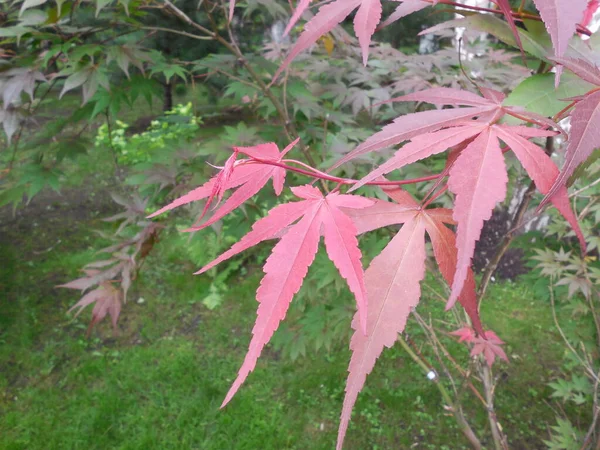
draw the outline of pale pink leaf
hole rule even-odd
[[[579,59],[558,57],[554,57],[552,60],[562,65],[581,78],[586,81],[597,86],[600,86],[600,71],[596,65],[583,59]]]
[[[492,102],[485,98],[464,90],[442,87],[436,87],[409,94],[395,98],[389,101],[413,101],[430,103],[439,106],[449,105],[458,106],[491,106],[500,102]]]
[[[484,98],[485,98],[494,103],[499,105],[503,102],[506,97],[507,96],[503,93],[497,90],[480,86],[479,89]]]
[[[372,36],[381,18],[382,10],[381,0],[362,0],[354,19],[354,29],[360,45],[362,53],[363,65],[366,66],[368,58],[369,48]]]
[[[448,284],[452,285],[455,273],[457,257],[456,241],[454,233],[442,223],[439,220],[436,216],[436,209],[424,211],[425,223],[426,230],[431,240],[435,258],[441,273]],[[479,334],[484,335],[478,309],[478,304],[476,292],[476,286],[473,271],[469,269],[465,283],[458,299],[460,303],[471,319],[473,326]],[[448,309],[454,305],[449,304],[445,307]]]
[[[416,218],[408,221],[378,256],[374,258],[365,274],[369,305],[366,336],[359,331],[355,331],[351,340],[350,347],[353,352],[349,366],[349,374],[345,389],[346,393],[342,410],[337,443],[337,450],[341,450],[353,407],[359,393],[363,387],[367,376],[372,370],[384,347],[391,347],[395,342],[399,333],[404,330],[408,316],[418,303],[420,296],[420,281],[424,278],[425,265],[424,226],[420,219]],[[358,314],[354,316],[352,324],[353,330],[358,330],[359,326]]]
[[[289,22],[284,31],[283,36],[287,36],[296,23],[304,12],[308,7],[310,3],[310,0],[299,0],[292,16]]]
[[[358,314],[361,322],[361,328],[366,334],[367,304],[367,299],[361,260],[362,254],[358,246],[358,242],[356,238],[357,231],[350,217],[344,214],[336,205],[335,198],[329,199],[334,194],[330,194],[327,198],[327,211],[322,216],[324,241],[329,258],[334,264],[342,277],[346,280],[351,291],[356,298]],[[352,197],[344,195],[343,197]]]
[[[380,25],[377,29],[381,29],[414,12],[420,11],[426,7],[431,6],[432,3],[421,0],[406,0],[401,3],[391,15],[384,21]]]
[[[372,206],[362,209],[344,209],[344,211],[352,220],[357,231],[357,235],[370,231],[391,225],[403,223],[415,216],[419,210],[418,206],[406,206],[386,201],[378,200]]]
[[[220,407],[224,407],[231,399],[245,380],[250,372],[254,370],[257,361],[264,347],[278,327],[280,322],[284,319],[293,296],[298,292],[307,273],[308,268],[315,258],[320,238],[320,221],[318,217],[320,212],[320,207],[316,204],[300,221],[285,234],[274,248],[263,269],[265,274],[257,291],[257,300],[260,304],[258,308],[256,322],[252,332],[253,336],[246,357],[237,377]]]
[[[493,127],[499,138],[505,142],[515,154],[535,184],[538,190],[544,195],[548,193],[559,173],[558,169],[552,160],[541,148],[513,132],[514,127],[498,126]],[[551,202],[569,223],[575,232],[583,249],[586,249],[586,242],[581,230],[576,216],[571,208],[566,187],[562,186],[551,199]]]
[[[508,179],[503,156],[496,136],[487,129],[463,150],[450,170],[448,187],[456,196],[453,216],[457,223],[457,260],[456,271],[452,285],[452,290],[449,300],[450,304],[457,299],[463,288],[469,269],[476,242],[479,238],[484,221],[489,219],[496,204],[505,198]]]
[[[276,237],[279,231],[288,226],[300,218],[310,207],[312,202],[304,201],[279,205],[270,210],[267,216],[254,223],[252,230],[243,237],[228,250],[199,270],[196,274],[201,274],[209,270],[218,264],[265,240]]]
[[[391,124],[387,125],[379,132],[373,135],[355,149],[335,163],[331,170],[361,155],[399,144],[416,136],[426,133],[435,131],[445,127],[457,125],[482,114],[495,110],[496,106],[492,107],[475,107],[448,109],[444,110],[424,111],[398,117]]]
[[[351,188],[351,192],[389,172],[399,169],[407,165],[436,154],[440,153],[473,137],[479,134],[488,125],[477,123],[473,123],[473,125],[468,125],[440,130],[435,132],[423,134],[413,138],[410,143],[405,145],[395,153],[393,157],[388,160],[379,167],[364,177]]]
[[[592,153],[594,149],[600,147],[600,90],[588,95],[581,101],[577,103],[574,110],[571,115],[571,128],[566,155],[566,159],[562,169],[559,175],[545,197],[540,206],[545,205],[561,188],[565,186],[569,178],[578,166],[586,160]]]
[[[273,77],[274,81],[299,53],[307,49],[317,41],[322,36],[330,31],[341,22],[355,9],[360,5],[361,0],[337,0],[332,3],[322,6],[314,17],[305,25],[304,30],[283,62]]]
[[[533,0],[550,35],[556,56],[562,57],[567,50],[569,41],[575,32],[577,23],[582,20],[587,4],[587,0]]]

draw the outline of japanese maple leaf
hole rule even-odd
[[[312,46],[322,36],[329,32],[351,14],[354,10],[358,8],[354,18],[354,29],[360,45],[363,57],[363,62],[366,66],[372,36],[381,19],[382,9],[381,0],[337,0],[333,2],[322,6],[317,13],[305,26],[303,31],[273,78],[276,79],[298,54]],[[288,33],[309,5],[309,0],[300,0],[290,22],[284,32]],[[422,8],[413,9],[407,8],[405,15]],[[419,0],[423,8],[429,4]],[[415,0],[408,0],[403,3],[413,4]],[[396,20],[403,16],[398,14]]]
[[[578,166],[584,162],[600,144],[600,89],[594,89],[586,94],[582,99],[577,102],[571,114],[571,129],[563,167],[559,175],[550,189],[540,206],[544,205],[566,185],[569,178]],[[582,59],[554,58],[554,60],[585,80],[600,87],[600,71],[594,64]]]
[[[432,123],[416,122],[416,117],[423,117],[421,113],[401,117],[367,140],[342,161],[411,138],[411,142],[403,146],[392,158],[358,182],[351,191],[392,171],[453,147],[461,149],[449,170],[448,188],[456,195],[453,217],[457,223],[457,262],[449,303],[453,303],[461,292],[467,277],[476,242],[479,238],[484,221],[490,218],[495,206],[505,198],[508,178],[499,139],[503,140],[512,149],[536,184],[541,193],[546,194],[558,173],[555,166],[542,149],[522,138],[552,136],[555,132],[521,126],[509,127],[499,126],[494,124],[504,113],[515,114],[515,110],[501,105],[504,96],[499,92],[489,89],[482,89],[483,98],[471,93],[449,88],[436,88],[404,96],[399,99],[431,102],[437,105],[468,105],[468,107],[437,111],[426,111]],[[585,242],[564,191],[552,202],[574,228],[584,248]],[[461,115],[451,116],[445,111],[466,112]],[[476,120],[472,120],[473,112],[483,115]],[[518,111],[521,116],[529,116],[527,112]]]
[[[116,333],[117,327],[117,323],[121,309],[121,294],[120,290],[114,287],[108,282],[102,282],[97,289],[91,291],[82,297],[75,305],[70,308],[68,312],[70,312],[76,308],[79,308],[75,315],[76,318],[86,306],[95,303],[92,313],[92,320],[87,331],[88,338],[93,327],[105,318],[108,313],[110,315],[113,328]]]
[[[214,211],[210,219],[189,229],[194,231],[202,229],[216,222],[234,210],[261,190],[271,178],[277,196],[281,193],[285,179],[285,169],[272,165],[246,160],[236,161],[230,157],[223,170],[203,185],[185,194],[149,216],[151,218],[182,205],[204,199],[208,199],[203,216],[214,197],[220,198],[226,190],[237,188],[221,206]],[[300,139],[296,139],[280,153],[275,143],[260,144],[253,147],[234,147],[234,153],[241,153],[260,160],[279,162],[287,154]]]
[[[464,327],[449,334],[459,337],[459,342],[464,342],[474,344],[470,354],[473,356],[483,353],[487,363],[491,368],[497,356],[508,362],[508,358],[505,352],[500,346],[505,344],[494,331],[488,330],[485,333],[486,339],[484,339],[474,333],[472,329],[468,327]]]
[[[453,223],[450,210],[442,208],[422,210],[409,194],[399,189],[385,189],[386,193],[398,203],[378,201],[370,207],[346,212],[352,217],[359,233],[394,224],[403,223],[402,227],[380,254],[374,259],[364,274],[369,304],[367,320],[367,335],[355,331],[350,346],[353,353],[351,358],[344,402],[338,435],[337,449],[341,449],[355,401],[375,363],[385,347],[391,347],[405,327],[408,316],[420,300],[420,281],[424,278],[425,264],[425,231],[431,237],[435,257],[443,276],[451,283],[456,261],[456,252],[453,233],[444,223]],[[474,278],[471,273],[459,300],[472,318],[474,328],[483,333],[477,309]],[[359,318],[356,314],[351,326],[357,330]]]
[[[276,79],[298,54],[312,46],[320,37],[329,32],[346,18],[358,7],[354,20],[354,29],[361,48],[364,66],[366,65],[372,36],[380,23],[382,12],[381,0],[336,0],[333,2],[322,6],[317,13],[305,26],[304,30],[277,71],[273,79]],[[394,12],[383,22],[379,28],[386,26],[412,13],[423,9],[428,6],[437,4],[436,0],[429,1],[421,0],[399,0],[400,4]],[[512,30],[519,47],[523,53],[520,37],[512,15],[508,0],[493,0],[504,14]],[[285,35],[289,32],[309,5],[309,0],[300,0],[288,25],[285,30]]]
[[[583,18],[587,5],[587,0],[533,0],[550,35],[556,57],[563,57],[567,49],[569,41],[575,32],[577,25]]]
[[[354,223],[340,208],[358,209],[370,206],[374,202],[361,197],[331,193],[324,197],[317,188],[308,185],[291,189],[302,201],[279,205],[272,209],[266,217],[257,221],[246,235],[228,251],[201,269],[198,273],[202,273],[219,263],[262,241],[277,237],[280,232],[285,231],[266,262],[263,270],[265,274],[257,291],[258,310],[252,338],[247,355],[237,377],[223,402],[223,407],[227,404],[253,369],[262,351],[285,316],[291,300],[300,288],[309,267],[315,258],[321,235],[324,239],[327,253],[355,296],[362,329],[366,331],[367,313],[367,299],[361,262],[361,253],[355,236],[357,232]]]

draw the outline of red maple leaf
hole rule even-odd
[[[501,346],[505,344],[497,335],[494,331],[488,330],[485,333],[485,339],[480,335],[475,334],[473,329],[469,327],[464,327],[449,334],[459,337],[459,342],[474,344],[470,353],[473,357],[479,354],[483,354],[487,363],[491,368],[497,356],[508,362],[508,358]]]
[[[446,88],[434,88],[400,97],[396,100],[429,102],[439,105],[464,105],[468,107],[424,112],[400,117],[367,140],[339,162],[344,162],[354,157],[411,139],[390,159],[354,185],[350,192],[392,171],[451,148],[460,149],[452,158],[456,159],[448,170],[448,189],[456,195],[453,217],[457,223],[457,261],[449,304],[453,303],[458,297],[466,280],[476,242],[479,238],[484,221],[490,218],[494,208],[505,196],[508,177],[500,144],[500,139],[512,149],[542,194],[546,194],[558,173],[556,166],[541,148],[525,139],[531,137],[553,136],[554,132],[530,127],[496,125],[495,122],[505,114],[527,117],[539,122],[538,117],[527,112],[501,105],[504,95],[491,89],[482,89],[483,97],[461,90]],[[585,241],[568,201],[567,193],[564,189],[552,198],[552,202],[573,227],[579,238],[581,245],[585,249]]]
[[[222,170],[215,176],[203,185],[178,198],[149,216],[151,218],[177,207],[199,200],[208,199],[201,217],[202,219],[215,196],[220,201],[225,191],[237,188],[233,193],[219,208],[215,210],[210,218],[202,224],[191,227],[188,231],[196,231],[211,225],[224,217],[260,191],[271,178],[277,196],[281,193],[285,179],[285,169],[274,165],[247,160],[235,160],[235,154],[240,153],[255,158],[279,163],[300,139],[296,139],[280,153],[275,143],[260,144],[252,147],[234,147],[234,155],[230,157]]]
[[[565,155],[565,162],[561,171],[540,206],[544,205],[553,199],[557,194],[563,190],[569,178],[578,166],[584,162],[600,144],[600,135],[597,130],[600,125],[600,89],[596,88],[592,90],[578,100],[571,114],[571,130]],[[560,58],[554,58],[554,60],[573,72],[584,80],[600,87],[600,71],[595,64],[582,59]]]
[[[230,249],[197,273],[203,273],[221,262],[262,241],[274,238],[283,233],[263,268],[265,275],[257,292],[258,310],[252,338],[247,355],[236,379],[223,402],[223,407],[227,404],[253,369],[262,351],[285,316],[293,296],[297,293],[316,254],[321,236],[323,236],[327,253],[355,296],[362,329],[366,331],[367,313],[367,299],[361,262],[361,255],[356,238],[357,231],[351,219],[344,211],[364,208],[373,204],[372,200],[356,196],[331,193],[324,197],[317,188],[307,185],[291,189],[302,200],[277,206],[253,225],[252,230]]]
[[[397,188],[383,190],[398,203],[378,201],[370,207],[348,211],[359,233],[395,224],[404,224],[380,254],[374,258],[364,275],[369,304],[366,335],[357,331],[353,335],[350,346],[353,353],[350,361],[346,392],[338,435],[338,450],[342,447],[344,437],[355,401],[375,363],[385,347],[391,347],[405,327],[408,316],[420,300],[420,283],[425,273],[425,231],[429,235],[433,245],[435,257],[444,278],[451,284],[456,264],[456,251],[453,233],[444,223],[453,223],[451,211],[443,208],[423,210],[407,192]],[[469,269],[469,276],[459,300],[470,316],[474,327],[483,334],[478,312],[473,274]],[[353,329],[358,330],[358,314],[352,322]]]

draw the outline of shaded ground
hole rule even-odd
[[[495,253],[499,242],[509,230],[510,215],[505,210],[497,209],[489,220],[484,223],[480,239],[477,243],[475,253],[473,259],[473,267],[476,272],[481,272]],[[496,279],[509,280],[515,280],[518,276],[527,273],[530,269],[524,265],[524,251],[518,248],[509,248],[500,261],[494,275]]]

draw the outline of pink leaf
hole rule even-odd
[[[436,87],[394,98],[392,101],[413,101],[430,103],[439,106],[449,105],[458,106],[493,106],[501,102],[492,102],[485,98],[464,90],[442,87]]]
[[[360,209],[373,203],[368,200],[353,196],[330,194],[327,198],[327,213],[322,215],[324,241],[329,258],[335,265],[342,277],[345,278],[351,291],[355,296],[362,329],[366,334],[367,304],[366,291],[364,283],[361,259],[362,255],[356,237],[357,231],[351,219],[338,208],[344,196],[359,201]],[[369,204],[364,203],[359,200],[365,200]],[[348,208],[348,201],[344,206]]]
[[[227,404],[254,368],[263,348],[272,336],[285,316],[293,296],[297,293],[316,254],[320,236],[319,206],[315,205],[292,229],[285,234],[274,248],[263,269],[265,275],[257,292],[257,300],[260,304],[257,313],[257,319],[252,332],[253,336],[246,357],[237,377],[226,396],[221,407]]]
[[[420,296],[420,281],[424,278],[425,264],[424,227],[418,217],[408,221],[384,249],[372,262],[365,274],[369,303],[366,337],[362,332],[355,331],[351,340],[350,347],[353,353],[348,370],[349,374],[346,385],[346,392],[338,434],[337,449],[341,450],[353,407],[359,393],[363,387],[367,376],[372,370],[384,347],[390,347],[395,343],[398,334],[403,331],[409,314],[418,303]],[[358,331],[358,316],[356,314],[351,326]]]
[[[267,170],[257,173],[255,177],[249,180],[235,191],[225,202],[222,206],[215,210],[209,219],[199,225],[198,222],[202,219],[202,215],[195,225],[185,230],[186,231],[198,231],[211,225],[224,217],[255,195],[263,188],[274,173],[272,170]],[[209,202],[207,201],[206,205],[208,206]]]
[[[435,131],[445,127],[454,126],[480,115],[498,109],[494,106],[492,107],[475,107],[428,111],[424,111],[399,117],[390,124],[385,126],[381,131],[370,137],[363,143],[344,157],[334,164],[331,170],[361,155],[399,144],[421,134]]]
[[[148,218],[152,218],[156,216],[180,206],[196,201],[208,198],[214,186],[217,176],[215,176],[201,186],[180,197],[169,204],[148,216]],[[261,172],[264,168],[257,164],[255,165],[241,165],[235,169],[228,183],[229,189],[237,187],[247,182],[251,179],[255,177],[257,173]]]
[[[289,203],[277,206],[270,210],[267,216],[254,223],[252,230],[243,237],[228,250],[211,262],[207,264],[195,274],[201,274],[209,270],[224,261],[261,242],[275,237],[279,231],[296,221],[311,207],[311,202],[304,201],[300,202]]]
[[[476,338],[476,334],[474,333],[472,328],[468,327],[463,327],[458,330],[448,333],[451,335],[459,337],[459,342],[465,342],[469,343],[473,342]]]
[[[352,220],[357,230],[357,234],[361,234],[370,231],[391,225],[403,223],[414,217],[418,210],[418,205],[412,206],[405,206],[390,202],[378,200],[372,206],[363,209],[343,210]]]
[[[562,65],[584,80],[599,87],[600,85],[600,71],[596,65],[583,59],[564,58],[560,57],[551,58],[552,60]]]
[[[468,125],[446,129],[417,136],[395,153],[395,155],[378,168],[370,173],[353,186],[350,191],[351,192],[372,181],[394,170],[399,169],[407,165],[444,151],[453,146],[457,145],[470,138],[480,133],[487,125],[473,122],[473,125]]]
[[[111,286],[110,283],[102,283],[98,288],[82,297],[74,306],[70,308],[68,312],[71,312],[74,308],[79,308],[75,316],[76,318],[86,306],[95,303],[92,313],[92,319],[87,331],[88,338],[91,331],[94,326],[105,318],[108,313],[111,317],[111,320],[114,332],[117,332],[117,323],[121,308],[121,300],[120,291]]]
[[[533,0],[550,35],[556,56],[561,57],[565,54],[569,41],[575,32],[577,24],[582,18],[587,5],[587,0]]]
[[[306,24],[303,32],[273,77],[274,81],[297,55],[311,46],[322,36],[330,31],[341,22],[355,9],[359,6],[361,0],[337,0],[332,3],[322,6],[314,17]]]
[[[215,196],[220,200],[225,190],[239,188],[226,201],[222,206],[214,211],[210,219],[202,224],[191,227],[188,231],[196,231],[204,228],[216,222],[237,208],[253,196],[272,178],[275,191],[278,196],[281,192],[285,178],[285,169],[269,164],[263,164],[245,161],[235,161],[235,154],[242,153],[257,159],[280,162],[284,155],[300,140],[298,138],[280,153],[275,143],[260,144],[252,147],[234,147],[234,155],[229,158],[222,171],[202,186],[193,190],[147,217],[151,218],[179,206],[198,200],[208,199],[201,218],[207,210],[212,200]]]
[[[495,360],[496,356],[508,362],[508,357],[501,347],[504,343],[493,331],[489,330],[485,332],[487,339],[479,338],[474,338],[473,341],[474,345],[471,351],[471,356],[475,356],[483,352],[483,354],[489,367],[491,367]]]
[[[284,36],[287,36],[296,23],[299,19],[303,13],[308,7],[310,3],[310,0],[299,0],[299,1],[289,22],[284,31]]]
[[[480,85],[479,89],[483,97],[496,104],[501,104],[506,97],[507,96],[503,93],[494,89],[488,88],[481,86]]]
[[[363,65],[367,64],[369,49],[371,38],[381,18],[382,10],[381,0],[362,0],[359,8],[355,16],[354,23],[354,28],[362,51]]]
[[[541,148],[513,132],[514,127],[498,126],[494,126],[495,131],[498,135],[511,149],[515,154],[535,184],[538,190],[543,194],[547,194],[559,173],[558,169],[552,160]],[[551,199],[551,202],[569,223],[575,232],[579,239],[581,247],[585,249],[586,245],[585,240],[576,217],[571,208],[566,187],[562,186]]]
[[[423,9],[428,6],[431,6],[431,3],[421,0],[404,0],[396,9],[385,21],[381,23],[378,29],[381,29],[412,13],[419,11]]]
[[[262,349],[270,339],[284,317],[291,301],[300,288],[307,271],[315,256],[322,231],[324,235],[327,252],[341,274],[346,280],[357,301],[358,314],[366,317],[367,311],[366,293],[360,260],[361,255],[356,238],[356,230],[350,218],[345,215],[341,207],[353,209],[369,207],[373,202],[371,200],[355,196],[332,193],[325,198],[317,188],[309,185],[292,188],[295,195],[306,200],[275,207],[265,218],[258,221],[250,232],[229,250],[201,270],[202,273],[220,262],[252,246],[265,239],[279,236],[281,231],[287,228],[263,268],[265,275],[257,292],[257,299],[260,304],[248,353],[236,379],[226,397],[222,406],[228,403],[255,366]],[[294,225],[289,226],[301,216],[304,216]]]
[[[600,6],[600,2],[597,0],[589,0],[584,15],[583,19],[581,21],[581,25],[582,27],[586,27],[590,24],[593,17],[596,12]]]
[[[566,152],[566,158],[565,163],[559,175],[541,203],[540,207],[544,205],[565,186],[569,178],[578,166],[586,160],[592,153],[594,149],[600,147],[600,91],[596,91],[591,94],[587,95],[583,100],[577,103],[574,110],[571,115],[571,131]]]
[[[235,7],[235,0],[230,0],[229,5],[229,11],[228,20],[230,23],[233,18],[234,11]]]
[[[509,0],[491,0],[497,4],[499,8],[503,13],[513,33],[514,37],[523,57],[523,61],[525,61],[525,55],[522,44],[520,36],[516,24],[512,15],[512,10],[510,5]],[[562,1],[558,0],[556,1]]]
[[[424,211],[425,223],[426,230],[431,240],[435,258],[441,273],[448,284],[452,285],[455,273],[457,257],[456,241],[454,233],[436,218],[436,209]],[[458,299],[461,304],[471,319],[473,326],[479,334],[484,335],[478,309],[478,305],[474,275],[471,269],[469,269],[467,275],[466,281]],[[448,303],[446,310],[454,305]]]
[[[490,218],[494,207],[497,203],[505,198],[508,179],[502,153],[496,136],[489,130],[484,132],[463,150],[450,171],[448,187],[456,196],[453,216],[457,223],[457,260],[456,271],[453,281],[449,304],[457,299],[463,288],[468,272],[476,242],[479,238],[484,221]]]

